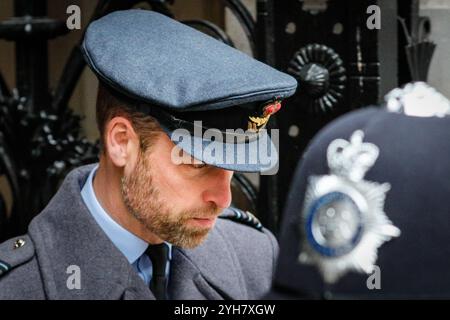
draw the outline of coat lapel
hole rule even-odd
[[[220,232],[220,219],[216,226],[210,233],[207,239],[203,244],[196,248],[191,250],[174,248],[172,263],[170,286],[170,294],[173,299],[224,299],[228,300],[235,299],[245,299],[249,296],[246,291],[243,277],[237,257],[229,244]]]

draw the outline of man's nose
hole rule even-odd
[[[207,184],[207,189],[203,191],[202,197],[204,202],[212,202],[220,208],[226,208],[230,206],[232,197],[231,192],[231,179],[234,171],[225,170],[216,168],[211,176],[211,177]]]

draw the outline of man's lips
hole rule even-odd
[[[196,224],[205,227],[213,227],[217,218],[215,215],[214,217],[210,217],[206,218],[200,217],[192,218],[191,220]]]

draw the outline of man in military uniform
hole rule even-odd
[[[311,142],[296,172],[288,198],[280,240],[280,257],[271,298],[356,299],[423,299],[450,298],[450,222],[449,218],[450,198],[450,144],[448,138],[450,123],[450,101],[427,84],[419,82],[392,91],[386,98],[386,106],[365,108],[348,114],[336,120],[323,129]]]
[[[260,172],[273,170],[276,164],[276,149],[264,127],[271,115],[279,109],[281,100],[293,94],[297,85],[294,79],[208,36],[155,12],[143,10],[129,10],[112,13],[92,23],[87,29],[82,48],[88,64],[100,80],[97,104],[97,117],[102,149],[99,163],[76,169],[69,174],[50,203],[30,224],[27,234],[10,240],[0,245],[0,299],[252,299],[260,297],[270,288],[277,252],[277,241],[270,232],[255,223],[253,227],[218,217],[238,217],[245,214],[231,207],[230,182],[234,171]],[[238,152],[247,152],[243,158]]]

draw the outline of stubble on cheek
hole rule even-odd
[[[219,208],[213,204],[203,208],[179,211],[177,212],[169,205],[170,201],[163,200],[158,189],[154,184],[152,177],[152,170],[147,164],[143,155],[141,155],[135,168],[131,174],[127,177],[122,177],[121,184],[122,198],[129,212],[143,225],[151,232],[160,238],[174,245],[185,248],[193,248],[201,244],[206,238],[211,228],[199,226],[189,222],[193,219],[201,217],[204,218],[216,218],[220,212]]]

